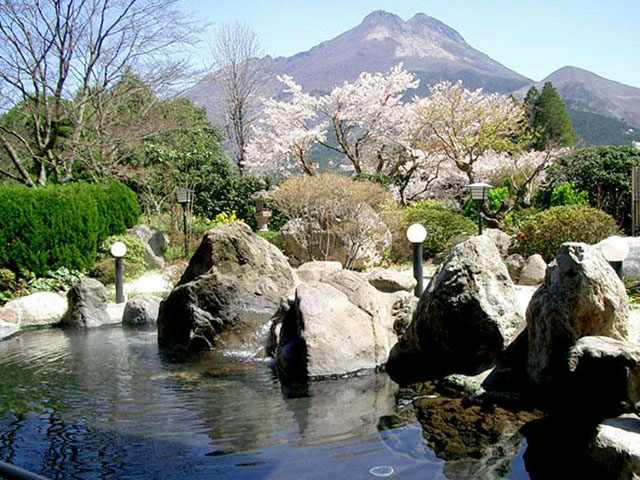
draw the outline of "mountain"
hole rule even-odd
[[[552,82],[565,103],[580,144],[588,145],[609,144],[629,144],[640,139],[640,89],[606,79],[588,71],[574,67],[563,67],[537,83],[513,71],[470,46],[457,31],[436,19],[420,13],[406,22],[394,14],[383,11],[375,11],[367,16],[359,25],[330,40],[290,57],[266,57],[257,59],[264,73],[262,96],[281,96],[282,86],[274,77],[284,74],[291,75],[308,93],[324,94],[345,81],[352,81],[362,72],[384,72],[401,62],[421,80],[419,88],[410,94],[428,95],[428,85],[442,80],[463,81],[465,87],[472,89],[482,87],[485,91],[512,94],[521,100],[531,85],[536,85],[540,91],[545,82]],[[206,108],[212,121],[217,124],[215,106],[220,104],[215,71],[184,93],[197,105]]]
[[[345,81],[353,81],[362,72],[384,72],[401,62],[421,79],[421,86],[415,93],[423,95],[428,92],[428,85],[443,80],[457,81],[461,79],[468,88],[484,87],[487,91],[509,93],[525,85],[530,84],[531,80],[507,68],[469,45],[458,32],[438,20],[421,13],[406,21],[394,14],[382,11],[375,11],[367,16],[360,25],[330,40],[290,57],[266,58],[259,59],[266,74],[265,89],[268,96],[277,95],[283,87],[275,78],[275,74],[288,74],[308,92],[324,94]],[[216,92],[215,74],[211,74],[187,91],[185,95],[198,105],[206,107],[211,114]]]
[[[630,145],[631,141],[637,141],[640,137],[640,89],[604,78],[586,70],[570,66],[566,66],[552,73],[539,82],[533,83],[540,91],[546,82],[551,82],[564,102],[579,140],[585,145],[614,144]],[[514,92],[514,96],[523,99],[531,84]]]

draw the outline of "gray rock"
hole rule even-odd
[[[606,337],[592,336],[587,336],[579,339],[569,353],[568,365],[569,369],[568,386],[568,393],[570,397],[567,402],[575,407],[588,398],[588,415],[596,416],[600,419],[616,416],[624,412],[640,413],[640,345],[623,342]]]
[[[367,281],[377,289],[383,292],[390,293],[401,291],[413,292],[417,282],[410,272],[401,272],[394,269],[388,269],[376,268],[367,275]]]
[[[107,311],[107,303],[106,305],[107,293],[105,287],[97,280],[89,278],[82,278],[70,289],[67,295],[68,305],[68,309],[61,320],[60,325],[67,328],[89,328],[112,324],[114,323]]]
[[[505,264],[511,278],[514,283],[517,283],[519,280],[521,272],[524,266],[525,260],[521,255],[516,253],[508,256],[505,260]]]
[[[279,231],[278,240],[287,256],[295,258],[299,262],[306,262],[319,259],[329,261],[336,261],[346,266],[351,255],[355,257],[351,267],[359,270],[379,265],[382,261],[383,252],[391,247],[392,239],[391,232],[372,208],[365,206],[359,213],[359,220],[364,226],[360,231],[366,231],[366,235],[342,235],[338,232],[333,232],[330,238],[331,247],[327,250],[327,236],[317,221],[309,221],[297,218],[289,221]]]
[[[145,260],[148,268],[155,269],[160,269],[164,268],[165,262],[162,257],[169,244],[169,239],[167,235],[162,232],[147,225],[139,224],[128,230],[127,233],[135,236],[142,240],[145,245]]]
[[[596,435],[590,447],[590,457],[595,466],[593,473],[595,474],[594,478],[625,480],[637,480],[640,475],[640,418],[636,415],[627,414],[616,418],[607,419],[598,426]]]
[[[312,281],[323,281],[324,278],[344,268],[340,262],[332,261],[310,261],[298,266],[297,273],[301,281],[307,282]]]
[[[17,333],[19,329],[17,323],[10,323],[0,320],[0,340],[11,337]]]
[[[310,282],[300,284],[296,289],[294,302],[285,307],[286,313],[279,315],[283,322],[279,332],[279,342],[276,355],[279,369],[285,379],[323,378],[373,370],[383,365],[386,361],[390,350],[397,340],[393,327],[394,320],[391,314],[392,298],[374,288],[354,272],[338,271],[326,282]]]
[[[168,248],[170,242],[168,236],[162,232],[147,225],[139,224],[128,230],[127,233],[137,236],[137,237],[150,246],[152,252],[155,256],[162,257]]]
[[[13,309],[6,307],[2,307],[0,310],[0,320],[6,324],[13,324],[17,327],[19,323],[19,312]],[[65,304],[66,306],[66,301]]]
[[[565,243],[560,248],[546,275],[544,283],[534,294],[529,304],[526,315],[528,338],[528,350],[527,373],[534,386],[550,388],[553,380],[560,381],[564,377],[569,350],[582,336],[605,336],[620,340],[627,340],[629,314],[625,287],[599,251],[584,243]]]
[[[538,254],[534,254],[526,259],[520,274],[518,283],[519,285],[532,286],[540,285],[544,280],[546,273],[547,265],[542,256]]]
[[[67,308],[67,302],[64,297],[52,292],[37,292],[30,295],[12,300],[5,305],[5,308],[12,309],[18,313],[20,328],[48,326],[59,323]]]
[[[455,247],[422,295],[410,326],[391,353],[387,367],[390,373],[397,378],[425,377],[458,373],[471,375],[481,372],[494,364],[498,355],[502,352],[524,327],[524,321],[519,309],[513,283],[494,243],[485,235],[473,237]]]
[[[506,258],[509,254],[509,252],[512,242],[512,237],[506,233],[501,230],[492,228],[488,228],[483,230],[483,234],[489,237],[493,242],[499,251],[502,258]]]
[[[392,313],[391,313],[394,320],[393,327],[394,331],[398,337],[401,337],[408,328],[410,324],[418,304],[418,299],[413,292],[399,291],[393,293]]]
[[[294,286],[294,274],[285,257],[275,246],[253,233],[249,227],[242,223],[232,223],[206,231],[201,243],[177,285],[161,304],[158,319],[158,342],[164,348],[170,347],[186,348],[190,345],[225,345],[231,348],[264,342],[264,338],[258,338],[258,333],[275,313],[282,297]]]
[[[141,295],[130,300],[126,303],[123,314],[122,321],[124,325],[132,326],[151,325],[156,324],[161,298],[153,295]]]

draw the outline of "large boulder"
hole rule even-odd
[[[13,310],[18,313],[19,325],[20,329],[35,327],[50,326],[58,323],[67,310],[67,302],[65,298],[56,293],[50,292],[37,292],[30,295],[12,300],[5,305],[5,308]]]
[[[484,229],[483,234],[489,237],[493,242],[496,246],[502,258],[506,258],[509,254],[511,246],[513,242],[512,237],[503,231],[499,229],[492,228]]]
[[[155,325],[157,320],[161,298],[153,295],[140,295],[128,301],[125,306],[122,317],[123,324],[129,326],[134,326]]]
[[[536,286],[543,283],[546,273],[547,265],[542,256],[538,254],[534,254],[527,258],[524,263],[519,276],[518,284],[526,286]]]
[[[344,268],[340,262],[332,261],[311,261],[300,265],[297,269],[297,274],[300,280],[305,282],[314,281],[323,281],[324,278]]]
[[[281,297],[294,286],[294,274],[285,257],[275,246],[253,233],[246,224],[235,222],[207,231],[176,287],[161,304],[158,319],[158,342],[163,347],[186,348],[193,351],[210,348],[216,344],[234,347],[259,342],[256,336],[277,310]]]
[[[566,363],[570,348],[583,336],[605,336],[620,340],[627,340],[629,314],[625,286],[599,251],[583,243],[565,243],[559,248],[555,260],[549,267],[544,283],[534,294],[529,304],[526,315],[528,338],[527,373],[534,387],[551,387],[552,381],[563,382],[567,370]]]
[[[367,275],[367,279],[369,283],[379,290],[383,292],[391,293],[399,291],[403,291],[412,292],[416,286],[416,280],[408,270],[403,272],[391,269],[376,268]]]
[[[476,374],[493,365],[499,355],[525,326],[517,301],[513,283],[494,243],[485,235],[473,237],[455,247],[423,293],[410,326],[391,353],[387,368],[394,377],[403,379],[444,375],[451,373]]]
[[[278,337],[276,355],[279,371],[286,380],[298,380],[315,379],[374,370],[384,365],[391,349],[397,340],[394,328],[398,311],[394,306],[402,295],[379,292],[361,276],[354,272],[344,270],[336,272],[322,282],[312,281],[298,285],[294,295],[290,296],[274,318],[274,331]]]
[[[19,329],[17,321],[17,315],[14,311],[7,309],[0,309],[0,340],[12,336],[17,333]],[[4,310],[5,315],[1,315]],[[13,314],[15,318],[10,315]]]
[[[278,238],[284,252],[296,262],[301,263],[319,259],[338,262],[347,266],[347,260],[356,252],[352,268],[363,269],[378,265],[382,262],[383,254],[391,246],[392,240],[391,232],[371,207],[365,206],[359,213],[360,231],[366,231],[368,235],[342,235],[339,231],[331,233],[330,238],[325,234],[317,221],[297,218],[288,221],[279,231]],[[326,243],[330,241],[330,246]]]
[[[138,237],[145,244],[145,261],[148,268],[156,269],[160,269],[164,268],[165,262],[163,256],[169,244],[169,239],[167,235],[162,232],[147,225],[139,224],[127,231],[127,233]]]
[[[623,480],[637,480],[640,476],[640,418],[636,415],[628,414],[615,418],[607,419],[599,425],[589,453],[594,467],[592,471],[593,478],[601,478]]]
[[[68,328],[87,328],[98,327],[120,322],[111,318],[107,311],[107,293],[105,288],[99,281],[89,278],[82,278],[70,289],[67,295],[68,307],[60,322],[60,326]]]
[[[579,339],[569,353],[568,365],[569,375],[567,393],[561,401],[567,402],[572,410],[582,404],[586,410],[585,414],[598,420],[617,416],[625,412],[640,412],[640,345],[623,342],[606,337],[588,336]]]

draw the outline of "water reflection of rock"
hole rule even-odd
[[[428,395],[414,401],[412,409],[408,407],[421,425],[423,437],[437,456],[445,461],[443,472],[447,479],[504,479],[510,474],[512,460],[520,453],[523,437],[519,430],[527,422],[537,417],[533,414],[525,412],[515,413],[502,408],[478,403],[459,398],[447,398],[434,395]]]
[[[395,413],[395,397],[398,387],[385,373],[358,377],[313,382],[308,385],[307,395],[295,398],[287,398],[285,402],[287,409],[292,412],[300,430],[300,445],[306,446],[357,438],[363,438],[378,433],[378,422],[380,417]]]

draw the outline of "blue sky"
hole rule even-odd
[[[275,56],[290,56],[330,39],[360,23],[369,12],[381,9],[394,13],[406,20],[420,12],[439,19],[458,31],[470,45],[510,68],[537,81],[561,67],[568,65],[579,67],[616,81],[640,87],[640,2],[633,0],[546,0],[531,1],[511,0],[394,0],[326,0],[320,1],[286,0],[179,0],[180,7],[200,20],[208,22],[212,31],[216,24],[241,20],[255,31],[266,53]]]

